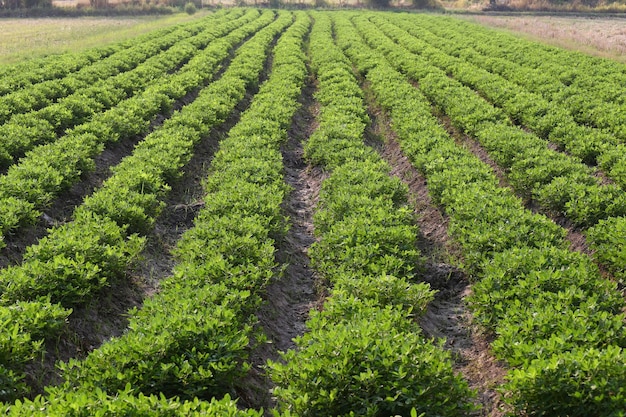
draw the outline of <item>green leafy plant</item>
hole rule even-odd
[[[535,360],[526,369],[512,370],[507,387],[514,395],[511,401],[517,410],[533,410],[533,414],[539,416],[584,416],[588,415],[623,416],[626,405],[626,380],[624,351],[620,348],[614,346],[604,349],[582,349]]]
[[[362,140],[365,127],[362,94],[343,54],[333,43],[330,22],[326,16],[315,15],[315,25],[311,34],[312,66],[316,69],[320,86],[317,95],[321,105],[318,130],[306,146],[307,158],[331,172],[324,182],[314,223],[319,240],[310,250],[311,263],[334,287],[321,312],[313,311],[307,323],[308,332],[295,339],[296,348],[281,355],[281,362],[269,362],[269,373],[277,386],[273,392],[278,400],[278,411],[300,415],[414,415],[418,413],[444,415],[464,415],[474,409],[470,399],[472,393],[465,382],[454,375],[448,354],[437,345],[421,335],[412,317],[422,313],[433,294],[427,284],[415,284],[417,266],[422,262],[415,247],[416,231],[410,211],[406,208],[407,190],[397,179],[389,176],[389,167],[378,154],[366,148]]]
[[[283,356],[284,363],[270,362],[270,374],[277,385],[273,392],[284,408],[302,416],[332,415],[339,416],[359,415],[366,416],[391,415],[410,415],[412,409],[431,415],[462,415],[471,410],[471,404],[465,402],[468,386],[445,365],[450,360],[447,353],[421,336],[402,309],[382,308],[354,299],[333,296],[333,301],[327,303],[325,312],[312,314],[307,323],[308,332],[296,339],[297,350],[290,351]]]
[[[424,96],[391,68],[380,56],[385,56],[398,68],[417,80],[428,79],[428,84],[420,82],[419,87],[428,89],[427,96],[449,115],[456,126],[475,136],[511,169],[520,169],[514,175],[531,195],[537,196],[552,179],[547,173],[554,168],[568,178],[587,178],[591,195],[612,189],[598,186],[588,169],[552,152],[538,152],[540,140],[524,133],[512,134],[511,126],[494,120],[479,121],[483,114],[464,115],[461,109],[476,110],[479,104],[465,106],[465,100],[482,100],[453,82],[434,65],[454,71],[454,58],[424,47],[423,59],[415,59],[383,34],[390,33],[397,40],[407,36],[379,18],[375,23],[364,17],[354,16],[354,25],[337,20],[337,40],[366,74],[377,99],[390,114],[401,145],[406,154],[425,175],[436,200],[450,216],[451,233],[462,243],[465,260],[477,283],[471,299],[480,320],[494,332],[493,350],[512,366],[504,390],[517,415],[623,415],[623,396],[619,388],[623,383],[623,298],[614,285],[605,281],[590,261],[583,256],[565,251],[564,230],[545,218],[531,213],[508,190],[497,187],[498,182],[470,153],[462,151],[437,123]],[[595,216],[577,206],[576,217],[573,210],[567,214],[581,223]],[[542,109],[520,106],[516,111],[520,119],[524,113],[540,117]],[[370,61],[363,57],[363,44],[359,36],[376,49]],[[604,196],[591,206],[593,211],[611,201]],[[562,200],[561,210],[566,209],[571,200],[557,193],[556,198]],[[591,370],[595,365],[603,370],[598,376]],[[504,143],[510,139],[518,140],[513,146]],[[506,132],[499,141],[497,131]],[[602,362],[610,356],[615,363]],[[483,115],[488,119],[494,114],[487,112]],[[525,178],[526,170],[533,175]],[[411,25],[420,32],[419,25]]]
[[[593,249],[595,249],[594,257],[602,264],[607,266],[620,280],[626,279],[626,248],[625,244],[626,230],[626,219],[622,216],[601,221],[587,232],[587,236]]]
[[[115,392],[127,389],[132,393],[159,394],[189,399],[221,396],[230,391],[236,381],[248,371],[247,357],[250,348],[265,339],[252,327],[257,320],[253,314],[261,303],[260,293],[269,279],[281,271],[273,259],[275,248],[270,234],[283,228],[280,211],[284,189],[280,152],[269,152],[273,161],[264,163],[268,150],[277,149],[285,137],[284,133],[297,106],[296,100],[306,69],[294,73],[289,65],[275,67],[269,80],[261,87],[261,91],[283,91],[274,108],[274,123],[268,125],[259,114],[267,115],[266,106],[252,105],[242,116],[238,125],[232,129],[214,158],[214,166],[224,168],[211,173],[208,183],[206,200],[211,202],[215,196],[216,206],[207,205],[196,218],[194,226],[179,241],[177,253],[180,261],[173,275],[163,282],[159,294],[146,301],[141,309],[133,311],[127,332],[90,353],[86,359],[58,365],[63,371],[65,391],[80,391],[91,388]],[[118,166],[115,176],[105,184],[114,191],[124,184],[134,191],[156,196],[163,193],[163,177],[171,177],[190,158],[192,149],[199,136],[190,126],[176,133],[151,135],[138,147],[138,151]],[[214,101],[214,93],[242,76],[248,85],[259,75],[262,65],[255,65],[257,73],[239,72],[251,61],[265,61],[269,46],[276,35],[292,23],[291,13],[282,14],[246,43],[220,81],[203,91],[190,109],[201,120],[192,125],[200,126],[215,119],[217,113],[222,121],[230,111],[220,109],[227,103],[231,111],[243,97],[246,89],[231,89],[233,96]],[[308,18],[300,13],[295,22],[277,43],[275,63],[297,51],[308,26]],[[247,134],[251,129],[268,134],[258,135],[262,140],[249,143]],[[247,194],[233,193],[233,180],[236,187],[247,183]],[[275,99],[273,95],[260,93],[254,101]],[[250,195],[261,210],[260,216],[248,203]],[[165,129],[180,122],[176,115],[164,125]],[[231,151],[237,156],[244,151],[248,158],[232,158]],[[271,12],[265,14],[266,23],[274,19]],[[266,193],[261,191],[265,185],[269,186]],[[205,111],[198,113],[196,105]],[[292,97],[291,101],[281,98]]]

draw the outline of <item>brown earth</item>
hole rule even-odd
[[[283,203],[283,211],[289,217],[290,227],[285,237],[278,243],[276,258],[280,265],[285,265],[284,273],[270,283],[263,298],[265,303],[257,314],[259,325],[267,337],[267,342],[255,349],[251,354],[252,369],[238,390],[241,406],[268,410],[275,405],[270,393],[273,385],[264,368],[268,360],[280,361],[280,353],[295,348],[294,338],[304,333],[306,329],[305,323],[312,308],[319,308],[324,297],[324,291],[320,289],[320,279],[309,265],[308,250],[315,241],[312,218],[317,203],[322,182],[327,175],[321,170],[306,164],[303,158],[303,143],[317,127],[316,116],[318,112],[317,104],[313,99],[314,86],[309,82],[303,90],[300,109],[294,117],[292,125],[288,133],[288,141],[282,147],[285,180],[292,190]]]
[[[476,415],[480,416],[499,417],[504,415],[502,398],[495,388],[503,382],[508,369],[491,354],[488,339],[472,322],[472,318],[464,299],[471,291],[469,279],[462,269],[456,266],[461,261],[461,250],[447,234],[449,218],[433,204],[428,193],[427,181],[414,167],[402,151],[387,115],[375,106],[372,97],[368,95],[372,124],[368,142],[375,147],[392,168],[391,174],[402,180],[409,188],[409,195],[420,231],[418,245],[419,251],[427,258],[421,278],[437,291],[435,298],[428,306],[426,313],[418,320],[426,336],[445,340],[444,347],[452,353],[455,368],[469,383],[471,388],[477,391],[477,402],[482,408]]]

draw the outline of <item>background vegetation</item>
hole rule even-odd
[[[474,11],[522,11],[545,12],[610,12],[620,13],[626,11],[626,1],[622,0],[441,0],[442,5],[447,9],[453,10]]]
[[[439,0],[190,0],[47,0],[0,0],[0,17],[49,16],[77,16],[88,15],[105,16],[147,14],[169,14],[177,10],[190,10],[188,4],[192,4],[197,8],[229,6],[263,6],[275,8],[284,7],[293,8],[316,7],[349,7],[382,9],[389,8],[405,8],[409,7],[420,8],[441,9],[442,5]]]
[[[16,63],[20,61],[42,57],[48,55],[73,51],[78,52],[89,48],[107,45],[133,38],[160,28],[174,25],[193,20],[210,12],[202,11],[202,15],[191,16],[181,13],[167,15],[141,16],[111,18],[89,17],[80,19],[68,18],[25,19],[19,18],[13,18],[3,19],[1,23],[2,31],[0,38],[0,65]]]

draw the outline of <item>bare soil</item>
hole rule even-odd
[[[503,382],[507,369],[491,354],[488,340],[472,322],[472,317],[463,299],[472,292],[467,274],[456,266],[461,258],[461,250],[448,236],[448,217],[435,206],[429,197],[426,179],[416,170],[402,151],[386,114],[376,107],[370,96],[370,117],[373,121],[368,141],[392,167],[391,174],[402,180],[409,188],[410,201],[413,206],[420,232],[418,246],[426,261],[424,269],[420,278],[437,291],[435,298],[428,306],[426,313],[419,319],[420,325],[427,336],[445,340],[444,347],[451,352],[455,361],[454,366],[477,392],[477,402],[483,408],[475,415],[494,417],[504,416],[503,403],[500,394],[494,389]]]
[[[267,342],[255,349],[251,354],[252,370],[242,383],[238,392],[242,406],[268,410],[275,405],[270,393],[273,385],[264,368],[268,360],[281,361],[280,353],[295,348],[294,338],[305,333],[306,328],[305,324],[311,309],[320,305],[323,294],[319,294],[317,290],[320,279],[309,265],[308,250],[315,241],[312,218],[318,200],[321,183],[326,176],[320,169],[307,165],[303,158],[302,144],[316,128],[315,116],[317,112],[317,106],[312,97],[314,88],[309,82],[303,90],[300,109],[294,117],[292,125],[288,133],[288,141],[282,147],[285,181],[291,186],[292,190],[283,203],[283,209],[290,222],[290,229],[284,238],[277,243],[276,259],[280,265],[286,265],[283,274],[268,285],[264,298],[264,304],[257,314],[259,325],[267,337]]]

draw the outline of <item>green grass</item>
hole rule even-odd
[[[163,16],[119,17],[47,18],[11,19],[0,19],[0,27],[2,27],[2,36],[0,36],[0,65],[14,64],[23,61],[66,52],[77,52],[90,48],[109,44],[126,40],[160,28],[182,23],[202,17],[211,12],[201,11],[191,16],[185,13]]]

